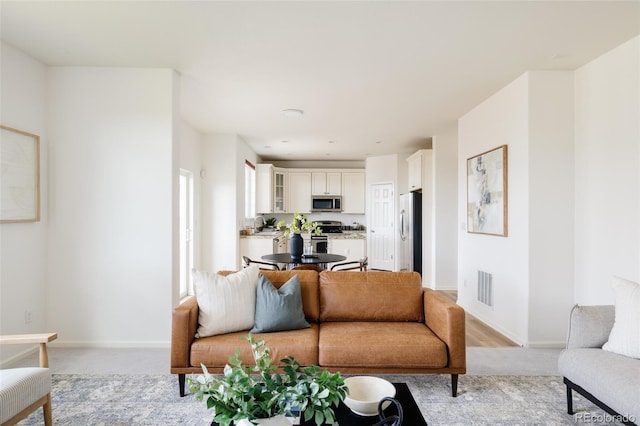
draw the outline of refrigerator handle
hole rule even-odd
[[[402,241],[404,241],[406,240],[405,229],[405,217],[406,213],[404,209],[400,211],[400,236]]]

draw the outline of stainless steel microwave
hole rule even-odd
[[[342,212],[342,207],[341,196],[312,196],[311,201],[311,212]]]

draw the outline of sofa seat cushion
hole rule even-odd
[[[278,361],[291,354],[301,365],[318,365],[318,327],[317,323],[312,323],[310,328],[278,332],[262,333],[253,334],[256,341],[264,340],[271,351],[273,361]],[[246,335],[248,331],[239,332],[196,339],[191,346],[190,361],[192,367],[199,367],[202,363],[209,367],[224,367],[228,362],[229,357],[233,355],[236,348],[240,349],[240,357],[244,364],[253,365],[254,363],[249,342],[239,339]]]
[[[567,349],[560,354],[558,365],[560,374],[590,393],[596,398],[613,409],[621,415],[640,419],[640,360],[634,359],[595,348]]]
[[[320,324],[319,343],[319,362],[322,367],[370,367],[441,368],[446,367],[448,360],[446,345],[423,323],[397,322],[329,322]]]

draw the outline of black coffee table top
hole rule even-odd
[[[393,383],[396,389],[396,395],[395,399],[399,401],[403,410],[403,426],[427,426],[427,422],[424,419],[406,383]],[[339,406],[335,411],[338,423],[342,426],[371,426],[380,421],[379,416],[361,416],[354,413],[345,405],[341,402]],[[395,406],[392,403],[384,412],[387,417],[397,413]],[[300,422],[304,426],[315,426],[313,420],[309,422]]]

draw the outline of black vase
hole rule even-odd
[[[303,252],[303,237],[299,234],[293,234],[290,239],[290,255],[293,260],[300,260]]]

